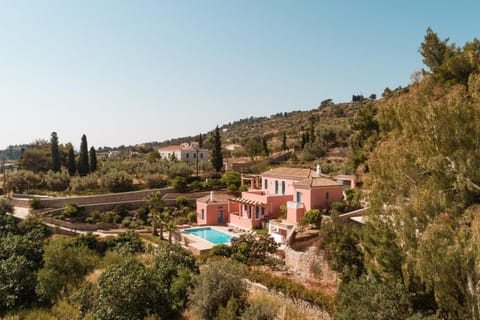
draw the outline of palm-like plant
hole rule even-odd
[[[155,192],[148,195],[145,199],[148,205],[150,211],[149,215],[149,219],[152,224],[152,233],[154,236],[158,236],[157,229],[157,225],[161,226],[160,227],[160,234],[161,240],[163,237],[163,226],[164,220],[163,216],[165,215],[164,210],[165,205],[162,194],[159,192]]]
[[[166,231],[170,232],[169,233],[168,240],[171,245],[172,242],[172,234],[178,229],[176,223],[172,220],[171,220],[165,225]]]

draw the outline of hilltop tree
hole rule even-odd
[[[216,130],[215,128],[213,139],[214,139],[213,143],[212,156],[211,161],[214,168],[217,172],[221,172],[223,165],[223,158],[221,140],[220,131],[218,126],[217,124]]]
[[[201,133],[199,135],[198,142],[199,148],[202,148],[203,146],[203,137]]]
[[[97,158],[95,148],[92,146],[90,149],[89,153],[90,167],[90,172],[95,172],[97,168]]]
[[[88,175],[90,171],[88,155],[88,148],[86,134],[82,135],[80,149],[79,155],[78,170],[79,175],[82,176]]]
[[[56,172],[60,171],[60,167],[61,167],[59,150],[58,141],[58,137],[56,132],[52,132],[51,134],[51,138],[50,142],[51,150],[52,166],[51,167],[54,172]]]
[[[67,158],[68,171],[70,176],[74,176],[76,172],[75,156],[74,152],[73,147],[74,146],[70,145],[68,151],[68,160]]]
[[[452,47],[448,45],[449,39],[440,40],[437,34],[429,27],[426,34],[423,42],[420,47],[420,52],[423,57],[423,62],[429,69],[433,73],[437,72],[447,58],[452,52]]]

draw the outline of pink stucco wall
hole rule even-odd
[[[303,217],[305,212],[305,208],[303,204],[300,204],[292,203],[292,205],[288,205],[287,208],[287,222],[291,224],[296,224],[300,222],[300,221]]]
[[[305,189],[298,187],[296,191],[302,194],[301,198],[301,202],[304,203],[306,211],[313,209],[324,209],[329,208],[332,202],[341,201],[343,198],[343,190],[342,186],[334,186],[330,187],[326,187],[307,189],[306,187]],[[328,193],[328,199],[326,194]]]
[[[228,223],[229,215],[229,202],[224,202],[216,203],[218,202],[211,203],[207,203],[197,202],[197,225],[217,225],[219,224],[218,220],[218,216],[219,210],[222,210],[222,224]],[[204,219],[202,219],[202,210],[204,210]]]
[[[285,195],[292,194],[294,193],[294,188],[293,183],[299,180],[295,180],[289,179],[285,179],[274,177],[262,176],[262,190],[266,191],[269,194],[275,194],[282,195],[282,182],[285,182]],[[276,194],[275,191],[275,181],[278,181],[278,191]],[[268,181],[266,182],[267,188],[265,188],[265,181]]]
[[[248,216],[244,216],[238,215],[234,213],[230,213],[230,224],[246,229],[251,229],[255,228],[260,227],[261,222],[260,218],[259,220],[252,219],[248,219]],[[253,214],[252,217],[254,216]]]

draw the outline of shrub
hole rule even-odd
[[[73,203],[71,203],[66,206],[65,207],[63,211],[63,215],[68,218],[73,218],[81,216],[83,212],[83,208],[78,205],[79,204]]]
[[[120,222],[122,219],[123,218],[119,215],[117,214],[113,216],[113,223],[120,223]]]
[[[131,224],[132,220],[130,216],[125,217],[122,221],[122,227],[127,228],[129,228]]]
[[[180,196],[176,198],[176,207],[180,209],[182,209],[187,206],[188,206],[188,199],[184,196]]]
[[[74,192],[78,192],[92,190],[96,190],[100,187],[98,182],[98,178],[96,174],[92,174],[82,177],[78,176],[76,177],[72,177],[70,180],[70,189]]]
[[[94,218],[89,216],[89,218],[88,216],[85,220],[86,223],[93,224],[95,223],[95,219]]]
[[[306,211],[304,216],[301,220],[301,224],[303,225],[308,224],[314,224],[318,230],[320,228],[322,219],[322,215],[320,211],[321,210],[315,209],[314,209]]]
[[[216,245],[210,250],[209,255],[212,256],[217,256],[230,257],[232,254],[232,250],[230,246],[223,244],[218,244],[220,245]]]
[[[265,272],[257,270],[251,270],[247,277],[251,280],[263,284],[269,288],[286,294],[288,297],[296,299],[301,299],[319,306],[323,308],[331,314],[333,311],[333,298],[325,293],[312,289],[307,289],[302,285],[290,279],[281,277],[277,277]]]
[[[141,207],[136,210],[136,219],[139,220],[147,221],[148,219],[149,209],[145,207]]]
[[[100,183],[103,188],[109,191],[114,192],[120,192],[127,191],[131,190],[133,185],[133,181],[129,174],[125,171],[113,170],[103,175],[100,179]]]
[[[196,223],[197,221],[197,213],[194,211],[192,211],[188,213],[187,217],[190,224]]]
[[[103,222],[106,223],[112,223],[113,219],[112,214],[109,212],[108,212],[104,214],[103,217]]]
[[[167,183],[161,174],[155,173],[151,174],[148,174],[143,177],[144,182],[148,188],[159,188],[163,187],[167,185]]]
[[[90,213],[90,217],[96,222],[100,220],[101,218],[101,213],[97,210],[95,210]]]
[[[30,208],[35,210],[37,209],[41,209],[42,207],[42,205],[40,199],[36,198],[32,198],[29,202],[29,206]]]
[[[187,183],[185,178],[181,176],[178,176],[172,180],[171,183],[172,187],[178,192],[182,192],[186,190],[187,188]]]
[[[69,186],[70,182],[70,175],[69,175],[67,170],[65,169],[61,169],[63,170],[59,172],[55,172],[51,170],[44,176],[45,183],[47,188],[52,191],[62,191],[66,190]]]

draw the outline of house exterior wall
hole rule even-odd
[[[197,149],[189,148],[185,148],[181,149],[162,149],[158,151],[161,159],[165,159],[169,160],[174,155],[177,160],[186,162],[190,164],[196,162],[197,156]],[[198,161],[207,161],[209,156],[209,151],[205,149],[198,149]]]
[[[269,194],[273,194],[284,195],[293,194],[295,189],[293,185],[294,182],[298,181],[298,180],[279,178],[281,177],[275,177],[262,175],[262,190],[266,191],[268,195]],[[282,186],[282,181],[285,185],[285,188],[283,193]],[[277,183],[277,188],[276,186]]]
[[[241,228],[249,230],[252,229],[257,228],[261,226],[261,220],[249,219],[248,216],[242,216],[235,213],[231,213],[230,216],[230,224],[234,225]]]
[[[343,198],[343,190],[342,186],[334,186],[330,187],[326,187],[312,188],[310,189],[297,187],[296,192],[301,192],[301,202],[304,203],[306,211],[313,209],[322,209],[329,208],[332,202],[341,201]]]
[[[225,224],[229,222],[229,202],[215,202],[211,203],[197,202],[197,225],[218,225],[219,223],[218,219],[220,210],[222,213],[222,219],[221,224]],[[202,217],[202,209],[203,211],[203,220]]]
[[[294,201],[290,201],[288,202],[287,203],[287,222],[291,224],[297,224],[303,217],[305,213],[305,207],[303,203],[298,203]]]

